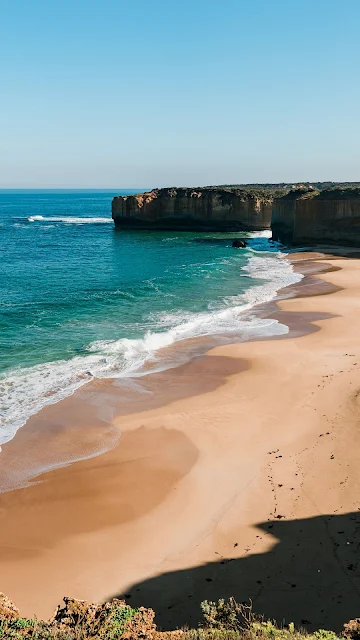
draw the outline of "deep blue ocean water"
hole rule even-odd
[[[233,234],[126,231],[115,230],[111,217],[111,200],[114,195],[134,193],[134,191],[0,191],[0,416],[0,443],[10,438],[29,416],[45,404],[60,399],[94,376],[122,376],[139,374],[146,363],[162,367],[161,349],[187,338],[221,333],[235,336],[239,339],[283,332],[287,329],[274,321],[260,320],[250,313],[254,305],[272,298],[278,289],[296,279],[289,264],[268,241],[268,234]],[[232,238],[248,236],[249,247],[243,251],[231,248]]]

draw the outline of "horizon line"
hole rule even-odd
[[[220,187],[243,186],[253,186],[257,185],[261,186],[270,185],[286,185],[293,184],[295,185],[316,183],[343,184],[360,184],[360,181],[353,180],[283,180],[276,182],[236,182],[190,185],[179,185],[171,184],[160,186],[151,187],[135,186],[118,186],[110,187],[96,186],[97,187],[82,186],[0,186],[0,191],[34,191],[38,190],[47,191],[56,191],[60,190],[75,191],[108,191],[131,190],[151,191],[155,189],[172,188],[199,188]]]

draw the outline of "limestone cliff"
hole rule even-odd
[[[274,240],[278,240],[286,244],[300,245],[325,243],[360,246],[360,188],[336,188],[320,191],[314,190],[293,190],[284,196],[274,200],[271,227]]]
[[[154,190],[132,196],[119,196],[114,198],[112,204],[112,215],[116,228],[142,229],[212,231],[256,230],[270,229],[273,196],[264,194],[259,194],[241,189],[211,188],[192,189],[188,188],[167,188]]]

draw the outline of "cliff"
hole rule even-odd
[[[112,215],[116,228],[129,229],[202,231],[253,231],[269,229],[271,225],[273,239],[289,245],[334,244],[360,246],[360,186],[340,185],[325,189],[321,183],[293,185],[249,185],[245,187],[221,187],[157,189],[131,196],[119,196],[114,198],[112,204]]]
[[[151,191],[131,196],[119,196],[114,198],[112,204],[112,215],[116,228],[140,229],[208,231],[261,230],[270,228],[273,196],[265,193],[258,194],[254,191],[248,191],[243,189],[213,188],[190,189],[182,188],[171,188],[167,189],[155,189]]]
[[[314,189],[310,190],[299,189],[291,191],[283,197],[274,199],[271,225],[273,239],[286,244],[298,245],[319,244],[317,243],[360,246],[360,188],[335,188],[319,191]]]

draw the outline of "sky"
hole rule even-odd
[[[360,0],[0,0],[0,188],[142,188],[259,182],[334,181],[360,181],[360,38]]]

